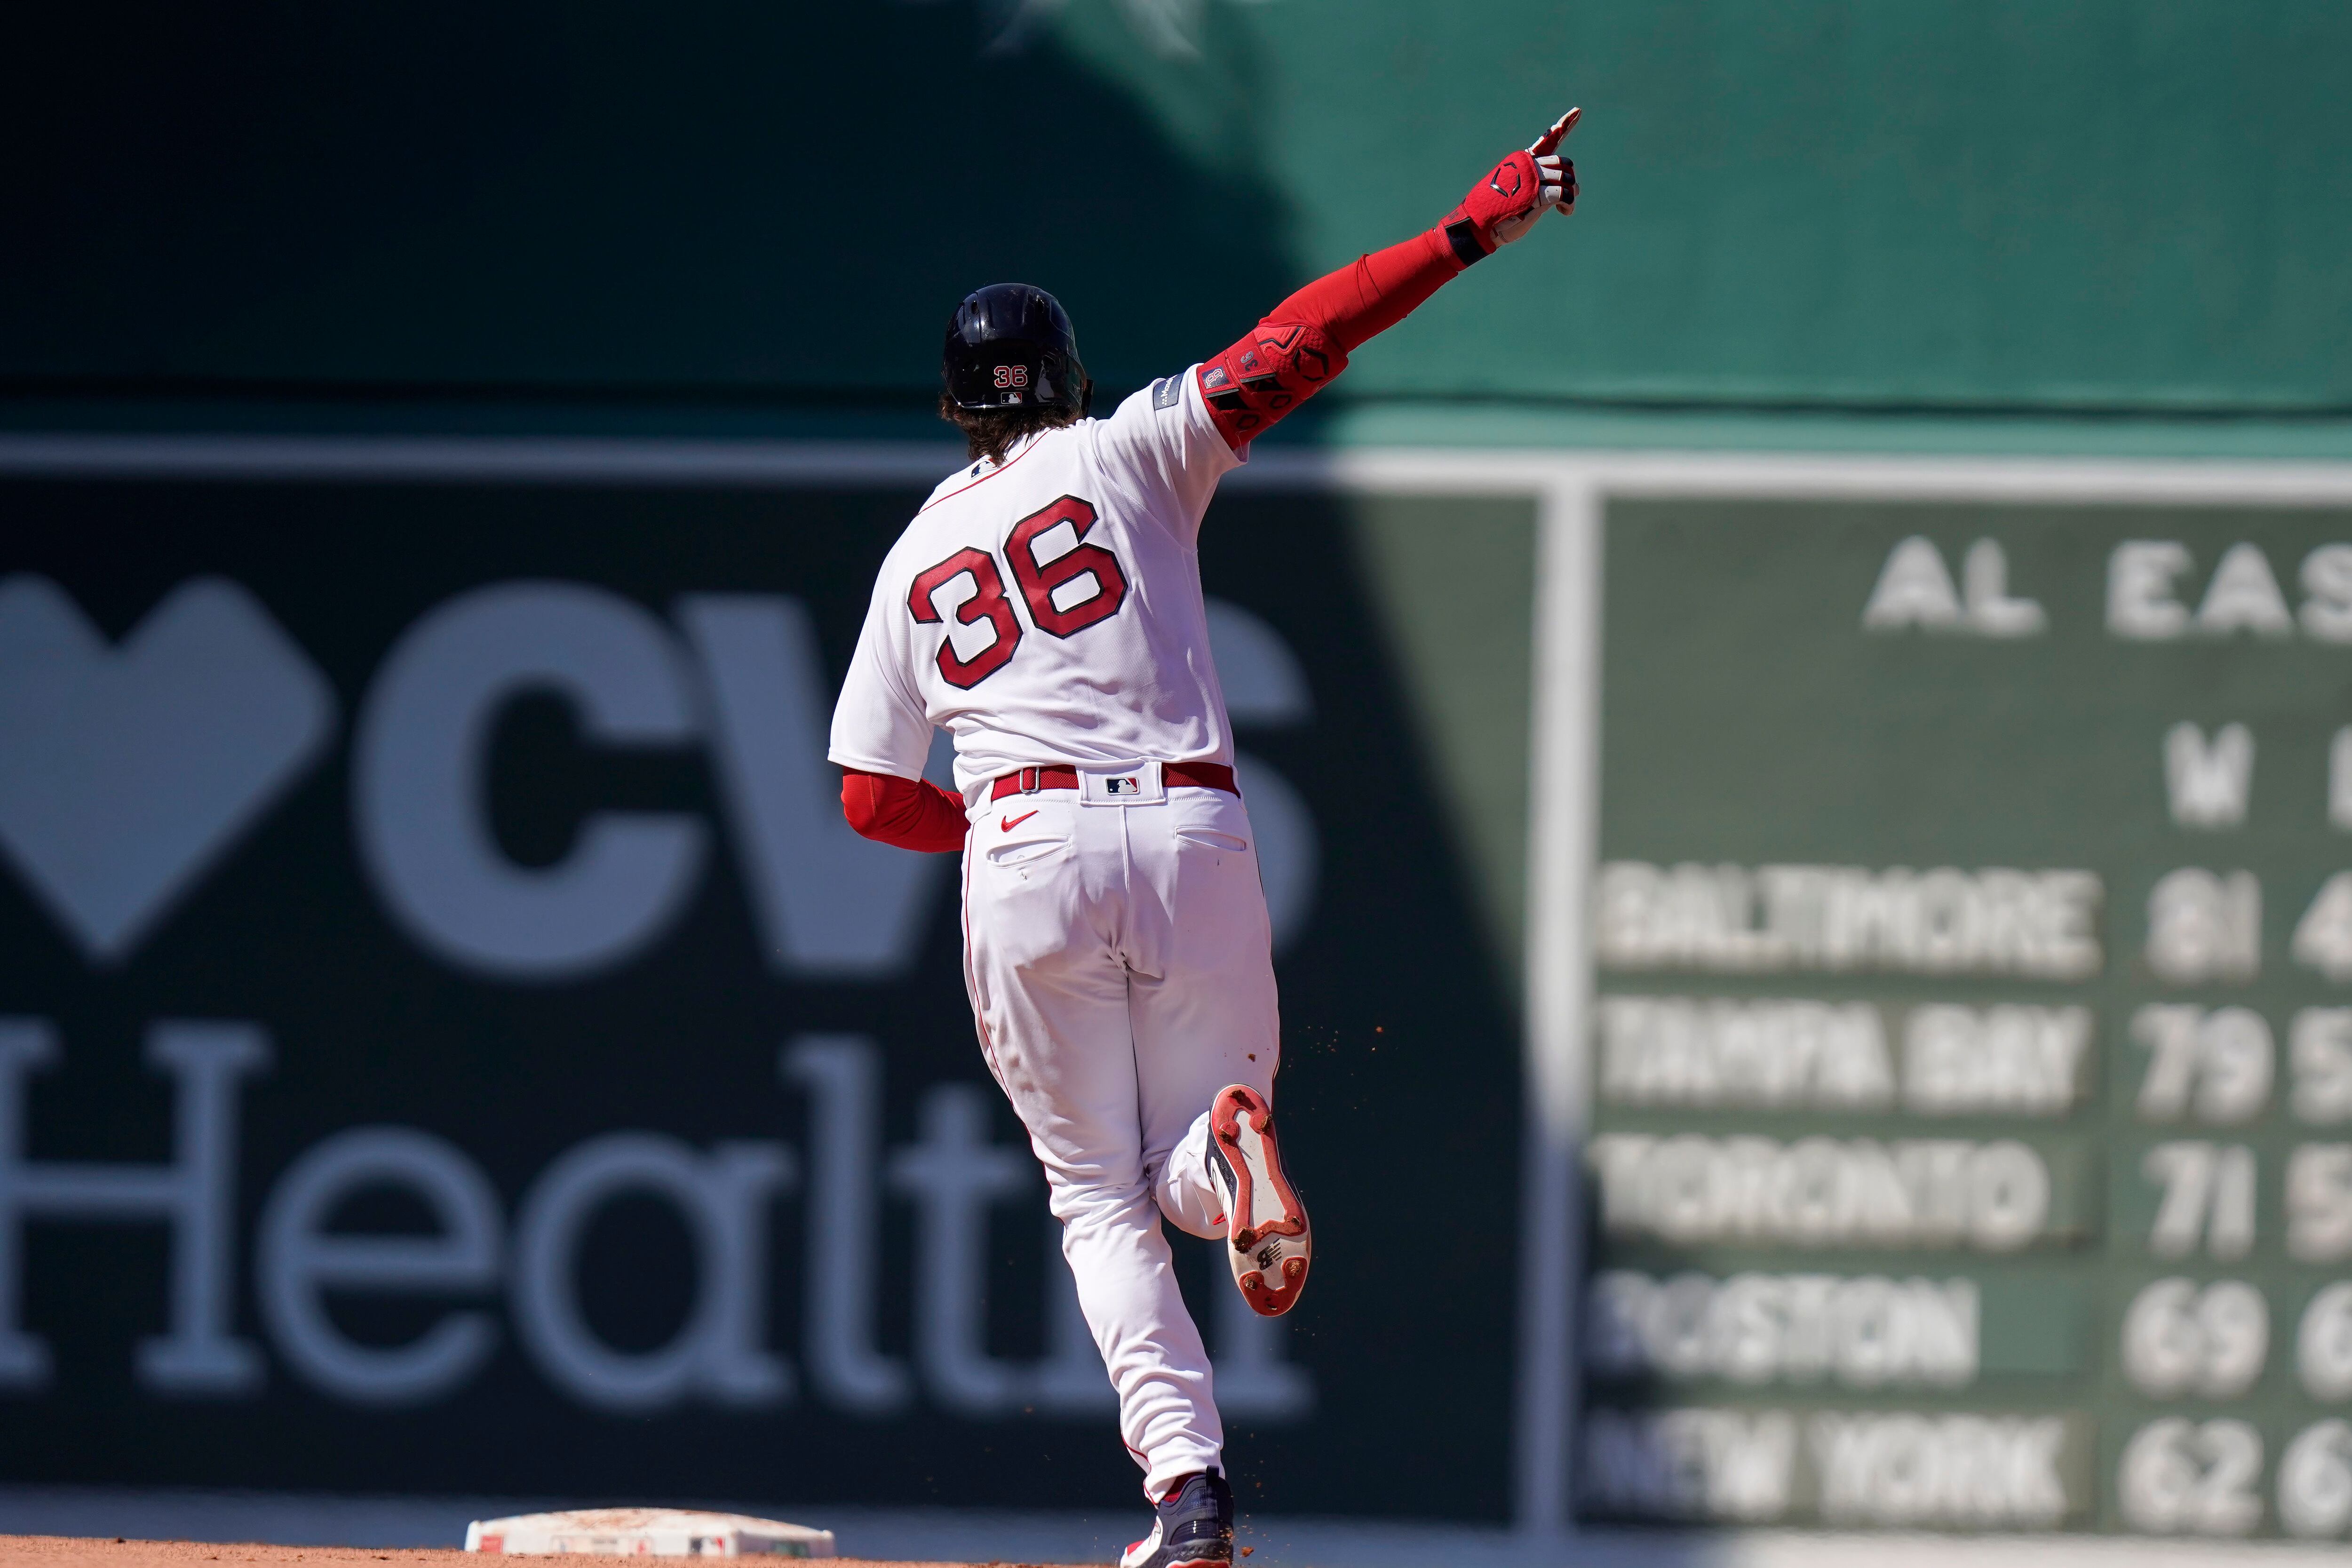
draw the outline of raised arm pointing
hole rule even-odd
[[[1221,434],[1235,448],[1256,437],[1337,377],[1355,347],[1400,321],[1461,270],[1528,234],[1549,210],[1572,211],[1577,195],[1574,169],[1557,151],[1581,116],[1572,108],[1526,149],[1503,158],[1434,227],[1309,283],[1275,307],[1253,331],[1200,368],[1201,390]]]

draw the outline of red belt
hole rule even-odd
[[[1013,795],[1058,789],[1076,789],[1079,787],[1078,771],[1070,765],[1025,768],[996,778],[992,786],[989,798],[993,802]],[[1239,795],[1231,766],[1208,763],[1167,763],[1160,767],[1165,785],[1207,787]]]

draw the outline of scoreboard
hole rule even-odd
[[[1598,855],[1591,879],[1587,1274],[1577,1333],[1583,1389],[1575,1506],[1587,1520],[2326,1539],[2352,1535],[2352,508],[2041,502],[1617,497],[1601,512]]]

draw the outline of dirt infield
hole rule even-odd
[[[457,1550],[386,1549],[215,1543],[181,1541],[135,1541],[46,1536],[0,1536],[0,1563],[38,1564],[46,1568],[190,1568],[202,1563],[332,1564],[362,1568],[376,1563],[430,1565],[434,1568],[480,1568],[486,1559]],[[1031,1568],[1024,1564],[918,1563],[834,1559],[840,1568]]]

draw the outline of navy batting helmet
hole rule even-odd
[[[1043,289],[1024,284],[994,284],[973,291],[961,301],[948,326],[943,352],[943,374],[948,396],[964,410],[1030,407],[1066,408],[1083,415],[1090,405],[1092,387],[1079,359],[1069,318],[1055,298]]]

